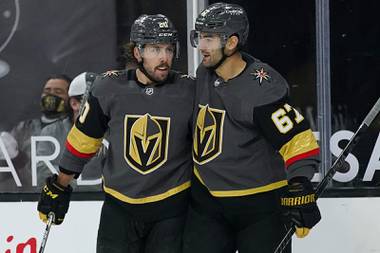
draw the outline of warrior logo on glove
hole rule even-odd
[[[286,212],[291,220],[294,224],[296,228],[295,234],[296,232],[297,237],[302,238],[308,235],[310,229],[314,226],[320,221],[321,217],[320,212],[317,206],[315,197],[315,193],[313,187],[311,183],[307,178],[303,177],[295,177],[289,181],[288,191],[286,195],[281,198],[281,204],[286,210]]]
[[[290,206],[305,205],[310,203],[315,202],[315,194],[309,194],[309,195],[298,197],[285,198],[281,198],[281,205],[284,206]]]

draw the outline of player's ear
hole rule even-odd
[[[227,40],[225,48],[230,51],[234,51],[237,47],[239,42],[239,40],[238,36],[234,35],[233,35],[231,36],[230,36]]]
[[[139,48],[135,47],[134,47],[133,51],[134,57],[138,60],[136,61],[141,62],[142,60],[141,52],[140,52]]]

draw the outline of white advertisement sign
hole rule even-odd
[[[311,232],[309,236],[303,239],[293,238],[293,253],[319,253],[323,252],[330,253],[380,253],[380,243],[378,238],[380,233],[380,217],[379,213],[380,207],[380,198],[323,198],[318,200],[322,215],[322,220]],[[98,201],[73,201],[63,224],[59,226],[52,226],[44,253],[95,253],[97,232],[102,202]],[[0,253],[37,253],[46,226],[39,220],[36,208],[37,202],[18,202],[12,203],[0,202],[0,208],[1,212],[0,219]]]

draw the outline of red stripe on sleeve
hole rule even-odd
[[[77,150],[66,140],[65,145],[69,152],[73,154],[73,155],[78,157],[81,158],[89,158],[93,157],[96,153],[92,153],[86,154],[87,153],[82,153]]]
[[[288,167],[292,164],[299,160],[315,155],[318,155],[320,151],[320,148],[316,148],[316,149],[300,154],[289,159],[285,162],[286,168]]]

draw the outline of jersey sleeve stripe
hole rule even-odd
[[[310,151],[296,156],[289,159],[285,162],[286,167],[288,167],[292,164],[299,160],[301,160],[312,156],[316,156],[319,155],[320,151],[320,149],[318,148],[315,149]]]
[[[283,158],[287,166],[296,161],[302,158],[305,158],[311,155],[319,154],[319,147],[315,138],[311,130],[309,129],[296,135],[289,141],[281,147],[280,151],[279,151]]]
[[[78,151],[67,141],[66,141],[65,145],[68,151],[73,155],[79,158],[90,158],[96,154],[97,153],[91,153],[85,154],[87,153],[82,153]]]
[[[81,154],[92,154],[97,152],[97,151],[100,147],[102,142],[102,138],[93,138],[88,136],[82,132],[74,125],[70,131],[67,137],[67,141],[73,149],[77,152]]]

